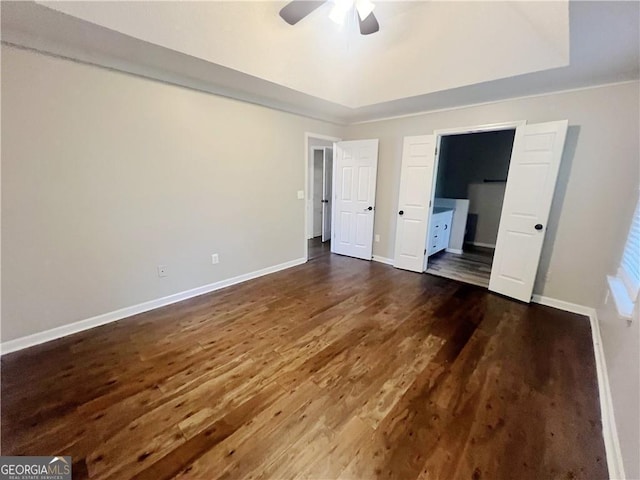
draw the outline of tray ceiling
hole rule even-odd
[[[74,58],[295,112],[343,122],[409,112],[416,109],[445,108],[461,101],[473,103],[595,83],[638,78],[638,36],[637,2],[556,2],[377,2],[376,15],[382,25],[379,33],[364,37],[357,34],[357,28],[340,29],[327,18],[329,6],[325,5],[294,26],[287,25],[277,14],[285,2],[2,2],[2,41]]]

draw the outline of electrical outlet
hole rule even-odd
[[[219,262],[219,258],[218,254],[212,254],[211,257],[212,264],[218,264]]]
[[[380,236],[379,234],[375,234],[374,239],[375,242],[380,242]]]
[[[158,273],[158,277],[167,277],[168,275],[168,269],[167,265],[158,265],[157,269]]]

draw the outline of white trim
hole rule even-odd
[[[313,198],[316,193],[314,189],[314,183],[315,181],[313,169],[309,170],[308,186],[309,190],[306,192],[305,205],[307,211],[311,218],[307,217],[308,224],[304,227],[307,229],[307,240],[317,237],[314,231]],[[312,153],[313,158],[309,158],[309,162],[308,167],[315,166],[315,152],[323,152],[323,154],[326,147],[316,146],[312,146],[308,148]]]
[[[496,245],[487,243],[478,242],[472,241],[474,242],[465,242],[472,245],[482,247],[495,249],[496,247]]]
[[[441,136],[459,135],[471,133],[478,133],[498,131],[509,130],[514,130],[519,127],[526,125],[526,120],[518,120],[516,121],[504,122],[492,124],[479,125],[475,126],[457,127],[442,129],[438,129],[434,130],[434,135]]]
[[[308,240],[313,237],[308,237],[313,233],[308,231],[309,213],[308,203],[309,193],[309,165],[310,161],[309,154],[310,150],[309,139],[311,138],[328,141],[335,142],[341,141],[341,138],[310,132],[304,132],[304,146],[305,150],[304,155],[304,190],[305,194],[304,205],[304,226],[303,233],[304,241],[303,250],[305,259],[308,260]]]
[[[614,300],[615,307],[619,316],[625,319],[631,319],[634,307],[634,302],[629,298],[628,293],[623,281],[619,277],[607,276],[607,280],[610,293]]]
[[[639,79],[633,79],[588,86],[572,88],[543,93],[519,96],[502,99],[483,102],[473,103],[458,106],[427,110],[422,110],[418,112],[376,118],[354,122],[346,122],[348,126],[380,122],[413,117],[444,112],[447,112],[502,103],[556,95],[602,88],[604,88],[633,83],[637,83]]]
[[[573,313],[587,316],[590,322],[596,367],[601,415],[602,430],[606,453],[610,480],[625,480],[625,476],[623,463],[617,430],[605,358],[596,310],[592,308],[539,295],[532,295],[532,302],[548,306]]]
[[[589,318],[591,326],[593,344],[596,363],[602,424],[603,436],[607,458],[607,463],[610,480],[623,480],[626,478],[617,429],[605,358],[596,311],[594,309]]]
[[[534,294],[532,297],[531,302],[555,308],[561,310],[589,317],[596,314],[594,308],[581,305],[545,296]]]
[[[461,249],[446,248],[445,251],[449,253],[458,254],[463,254],[463,250]]]
[[[393,266],[394,261],[392,260],[394,259],[384,257],[377,255],[373,254],[372,259],[373,261],[389,265]]]
[[[244,274],[185,291],[110,312],[48,330],[5,342],[0,345],[0,351],[2,355],[20,350],[109,323],[191,298],[218,290],[240,283],[306,263],[307,258],[299,258],[294,260]]]

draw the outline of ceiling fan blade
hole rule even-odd
[[[363,35],[368,35],[379,31],[379,24],[374,14],[370,13],[364,20],[358,16],[359,21],[360,33]]]
[[[281,9],[279,13],[283,20],[289,24],[294,25],[326,2],[326,0],[293,0]]]

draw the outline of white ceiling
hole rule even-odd
[[[286,24],[277,14],[285,2],[2,2],[2,41],[273,107],[342,123],[450,107],[639,78],[639,2],[580,2],[560,0],[549,2],[432,2],[375,2],[381,32],[364,37],[356,33],[357,28],[339,30],[327,17],[329,5],[322,7],[293,27]]]

